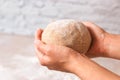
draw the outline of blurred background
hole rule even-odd
[[[40,65],[35,55],[33,44],[34,40],[34,33],[38,27],[44,29],[50,22],[55,21],[59,19],[74,19],[84,21],[91,21],[95,23],[107,31],[111,33],[118,34],[120,34],[120,0],[70,0],[0,0],[0,80],[51,80],[78,80],[80,79],[76,76],[72,74],[65,73],[54,71],[48,70],[47,68]],[[92,59],[94,60],[101,65],[119,75],[120,75],[120,61],[118,60],[103,58],[98,58],[96,59]]]

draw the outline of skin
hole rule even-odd
[[[48,45],[44,43],[41,41],[41,37],[43,30],[39,29],[36,31],[35,38],[35,50],[37,55],[40,62],[43,66],[47,66],[49,69],[73,73],[80,77],[83,80],[120,80],[120,76],[119,76],[104,68],[90,59],[92,57],[105,57],[117,59],[120,59],[120,53],[119,55],[120,49],[120,44],[118,44],[120,40],[120,35],[114,35],[106,32],[98,26],[90,22],[83,22],[83,23],[89,30],[91,34],[92,38],[92,42],[91,46],[89,50],[86,54],[87,55],[83,55],[77,52],[70,48],[64,46],[54,45]],[[91,76],[94,75],[96,76]]]
[[[85,54],[89,57],[105,57],[117,59],[120,59],[120,44],[118,44],[120,41],[120,35],[116,34],[111,34],[103,30],[103,29],[96,25],[90,22],[83,22],[83,23],[89,30],[91,34],[93,42],[92,43],[91,47],[87,53]]]

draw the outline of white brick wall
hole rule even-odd
[[[54,20],[67,18],[67,19],[71,18],[73,19],[86,20],[94,22],[101,26],[103,28],[110,32],[115,33],[120,33],[120,11],[120,0],[81,0],[0,0],[0,32],[14,33],[17,34],[33,35],[34,31],[35,33],[36,28],[43,28],[50,22]]]

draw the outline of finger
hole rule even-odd
[[[91,22],[86,22],[88,21],[84,22],[86,21],[82,22],[86,27],[93,28],[97,28],[97,25]]]
[[[39,40],[35,40],[35,46],[38,51],[44,53],[42,54],[46,54],[46,50],[47,48],[45,44],[41,41]]]
[[[37,56],[39,61],[41,65],[46,66],[46,62],[44,58],[45,58],[45,55],[43,53],[39,52],[39,50],[35,48],[36,53],[36,57]]]
[[[37,31],[35,33],[35,39],[41,40],[41,38],[43,30],[41,29],[37,29]]]
[[[93,23],[88,21],[83,21],[82,23],[87,26],[92,25],[93,25]]]
[[[104,33],[104,30],[95,24],[91,22],[82,22],[88,29],[90,32],[90,33],[94,39],[98,39],[96,38],[100,36]]]
[[[41,53],[35,46],[35,51],[38,58],[38,59],[42,59],[44,55],[45,54]]]
[[[99,27],[95,27],[98,25],[96,25],[91,22],[81,22],[92,32],[93,32],[99,29],[97,28]]]
[[[50,60],[49,56],[48,56],[41,52],[39,50],[36,46],[35,49],[35,51],[37,56],[39,60],[41,65],[46,66],[50,64]]]
[[[93,30],[99,32],[105,31],[102,29],[102,28],[95,24],[91,22],[82,22],[85,26],[93,31]]]

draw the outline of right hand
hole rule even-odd
[[[90,22],[82,22],[88,29],[91,35],[92,39],[91,47],[90,48],[86,54],[88,57],[105,57],[106,55],[107,50],[106,43],[105,44],[106,38],[108,33],[103,30],[103,29],[96,25]]]

